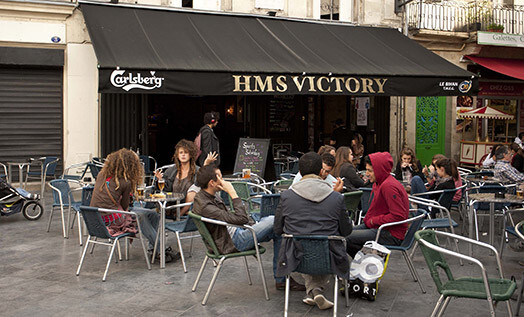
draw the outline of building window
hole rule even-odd
[[[182,0],[182,7],[184,7],[193,8],[193,0]]]
[[[334,20],[339,20],[339,8],[340,0],[321,0],[321,19]]]

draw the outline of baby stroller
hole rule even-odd
[[[21,211],[24,217],[29,220],[37,220],[43,215],[43,207],[40,203],[40,195],[30,193],[23,189],[19,188],[15,188],[8,184],[4,178],[0,178],[0,216],[9,216]]]

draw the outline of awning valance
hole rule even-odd
[[[305,94],[410,96],[471,95],[478,92],[478,81],[471,73],[456,66],[421,46],[394,29],[352,26],[348,24],[316,22],[260,16],[200,12],[81,2],[81,7],[99,63],[99,91],[119,93],[164,93],[205,95],[278,94]]]
[[[513,120],[514,116],[488,106],[483,107],[479,108],[460,113],[458,115],[459,118],[471,118],[492,119]]]
[[[465,56],[470,60],[482,66],[499,73],[512,77],[519,79],[524,80],[524,60],[512,59],[495,58],[491,58],[471,56]]]

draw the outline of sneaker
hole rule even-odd
[[[332,308],[334,304],[330,301],[325,298],[320,289],[314,289],[312,292],[314,301],[318,307],[319,309],[324,310]]]
[[[166,259],[166,263],[175,261],[181,258],[180,254],[178,252],[174,252],[170,246],[167,249],[166,247],[165,253]],[[168,260],[169,258],[169,262]]]
[[[313,298],[313,296],[309,293],[302,299],[303,303],[304,303],[311,306],[315,306],[316,304],[316,303]]]
[[[511,242],[510,247],[513,251],[518,252],[524,252],[524,241],[518,240],[516,239],[512,244]]]

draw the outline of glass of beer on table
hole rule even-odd
[[[159,179],[158,182],[158,186],[161,192],[162,194],[163,192],[163,191],[165,184],[165,180],[163,179]]]

